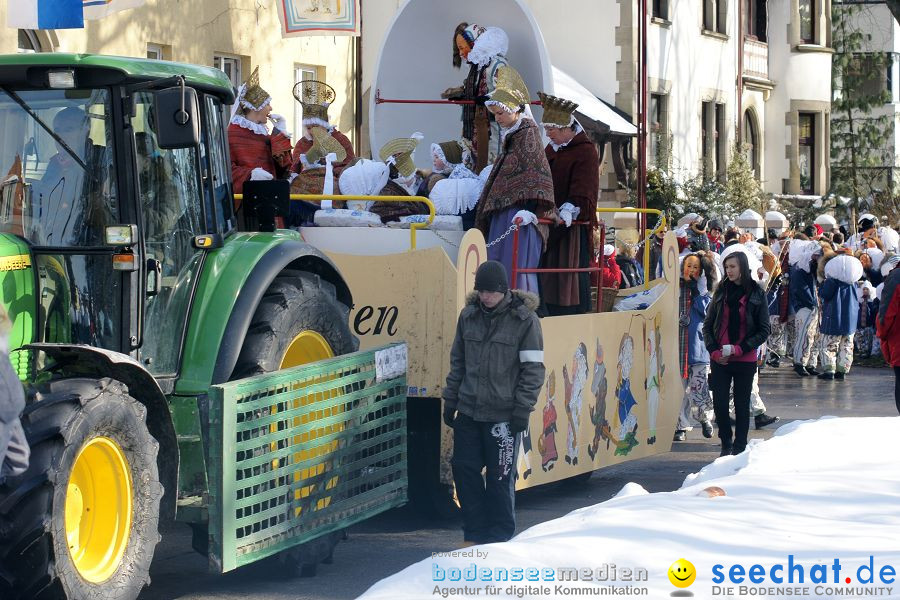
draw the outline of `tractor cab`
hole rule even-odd
[[[0,209],[0,256],[24,268],[3,273],[16,279],[16,284],[3,286],[0,296],[15,323],[11,348],[30,343],[82,344],[131,355],[157,378],[176,375],[183,338],[191,300],[207,249],[221,246],[221,239],[235,229],[223,105],[233,99],[229,81],[219,71],[195,66],[180,71],[177,64],[121,58],[56,54],[0,57]],[[20,355],[17,366],[22,377],[27,377],[26,362]]]

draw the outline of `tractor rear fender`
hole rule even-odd
[[[63,372],[68,376],[109,377],[125,384],[131,396],[147,408],[146,422],[149,432],[160,443],[157,458],[160,480],[165,489],[160,509],[160,520],[174,520],[177,492],[179,453],[175,430],[166,398],[157,381],[139,362],[122,353],[84,345],[34,343],[23,348],[44,352],[61,366]]]
[[[275,233],[241,233],[230,238],[223,249],[211,252],[206,261],[194,300],[182,362],[181,376],[175,386],[175,393],[182,395],[197,395],[207,393],[210,385],[228,381],[236,363],[253,315],[264,294],[276,277],[286,269],[300,270],[314,274],[334,285],[338,300],[352,308],[352,298],[350,290],[334,264],[316,248],[302,241],[297,233],[292,231],[280,231]]]

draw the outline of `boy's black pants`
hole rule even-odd
[[[464,539],[479,544],[508,541],[515,533],[515,502],[514,495],[516,459],[521,436],[511,434],[508,423],[478,422],[459,412],[453,424],[454,434],[454,451],[451,463],[457,494],[461,507],[463,519]],[[483,468],[487,472],[482,475]]]

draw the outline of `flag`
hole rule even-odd
[[[282,37],[317,35],[340,36],[338,35],[356,36],[360,35],[360,0],[276,0],[282,27]]]
[[[95,20],[103,18],[113,13],[120,11],[138,7],[145,4],[145,0],[83,0],[83,14],[85,20]]]
[[[9,0],[7,4],[7,23],[9,27],[21,29],[70,29],[83,27],[83,0]]]

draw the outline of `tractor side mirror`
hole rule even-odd
[[[175,149],[197,147],[200,142],[200,113],[197,92],[192,88],[186,86],[182,85],[164,89],[154,92],[155,100],[155,118],[157,130],[157,142],[159,147],[163,149]]]

